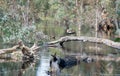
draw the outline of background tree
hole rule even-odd
[[[118,0],[66,0],[23,0],[1,0],[0,3],[0,36],[2,41],[7,42],[14,41],[18,39],[21,39],[28,42],[29,41],[33,41],[35,40],[34,35],[37,32],[45,32],[43,33],[49,36],[47,37],[54,37],[58,38],[62,36],[63,36],[64,32],[67,28],[71,28],[75,30],[76,31],[78,35],[93,36],[95,36],[96,32],[96,24],[100,22],[102,18],[101,19],[101,15],[102,7],[105,7],[107,12],[108,12],[109,16],[108,16],[109,18],[113,17],[117,22],[115,23],[119,24],[119,5],[120,1]]]

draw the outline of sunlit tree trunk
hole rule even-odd
[[[44,14],[45,20],[44,31],[45,34],[47,34],[47,28],[48,24],[47,17],[47,11],[45,10]]]
[[[96,15],[95,28],[95,36],[97,39],[98,35],[97,29],[98,31],[98,25],[97,27],[98,23],[98,2],[96,2]],[[96,53],[97,55],[98,51],[96,48]],[[98,44],[97,46],[97,42],[95,47],[97,48]],[[95,58],[98,59],[98,57]]]
[[[29,24],[29,4],[30,2],[31,1],[27,0],[27,5],[26,16],[26,26],[30,25]]]
[[[76,0],[76,7],[77,19],[78,31],[78,36],[82,35],[81,34],[81,30],[82,20],[83,6],[83,0],[80,0],[80,4],[81,2],[80,7],[80,11],[82,12],[79,12],[79,5],[78,0]]]
[[[27,26],[29,26],[29,19],[30,7],[30,0],[27,0],[26,6],[24,8],[22,5],[21,9],[22,15],[23,20],[22,25]]]
[[[116,29],[116,30],[118,34],[118,38],[120,35],[119,31],[120,29],[119,30],[120,23],[119,25],[120,21],[118,20],[120,20],[117,14],[115,21]],[[116,11],[117,12],[119,8],[117,7],[119,7],[118,4],[117,2],[116,5],[115,7]],[[116,0],[116,2],[118,1]]]
[[[98,2],[96,2],[96,18],[95,27],[96,25],[95,33],[95,37],[98,37],[98,31],[97,33],[98,27]]]

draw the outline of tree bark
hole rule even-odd
[[[120,43],[119,42],[115,42],[111,40],[107,39],[100,38],[92,37],[88,37],[82,36],[78,37],[70,36],[64,36],[66,37],[61,37],[60,39],[46,43],[49,45],[51,45],[59,43],[59,44],[69,41],[81,41],[85,42],[89,41],[87,42],[99,43],[104,44],[111,47],[115,48],[120,49]]]
[[[16,49],[20,46],[19,45],[15,45],[17,46],[13,46],[12,48],[2,49],[0,49],[0,55],[8,53],[12,53],[13,52],[18,50]]]
[[[22,44],[17,44],[19,45],[16,45],[11,48],[4,49],[0,49],[0,55],[11,53],[16,52],[16,51],[21,50],[21,52],[24,50],[28,52],[32,52],[30,51],[35,52],[35,50],[36,50],[40,47],[35,44],[30,48],[24,45],[25,44],[20,45]],[[19,48],[19,49],[18,50],[18,48]]]

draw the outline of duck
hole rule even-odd
[[[48,74],[54,73],[58,76],[60,75],[62,69],[63,70],[65,68],[71,68],[73,66],[78,65],[76,64],[80,63],[80,59],[79,61],[75,56],[66,56],[63,58],[55,56],[57,55],[55,54],[50,56],[52,56],[52,60],[51,58],[49,65],[50,63],[50,71],[47,71],[47,75]]]
[[[82,61],[86,63],[89,63],[94,62],[94,59],[90,57],[87,57],[82,60]]]

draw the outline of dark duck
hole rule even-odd
[[[51,75],[53,73],[57,75],[58,76],[60,75],[61,70],[65,68],[69,68],[76,65],[80,63],[80,59],[79,61],[75,56],[67,56],[63,58],[57,57],[55,53],[54,55],[50,55],[52,56],[52,59],[50,61],[50,71],[47,72],[48,75]]]
[[[54,74],[58,76],[60,76],[61,70],[65,68],[71,68],[71,67],[76,65],[81,63],[80,62],[80,61],[85,63],[89,63],[94,62],[94,59],[90,57],[85,56],[83,57],[77,58],[77,56],[65,56],[64,58],[58,57],[56,56],[56,52],[55,54],[50,56],[52,56],[52,59],[50,61],[50,70],[48,71],[47,72],[48,75],[53,75]]]
[[[90,57],[87,57],[82,60],[82,61],[86,63],[89,63],[94,62],[94,59]]]

